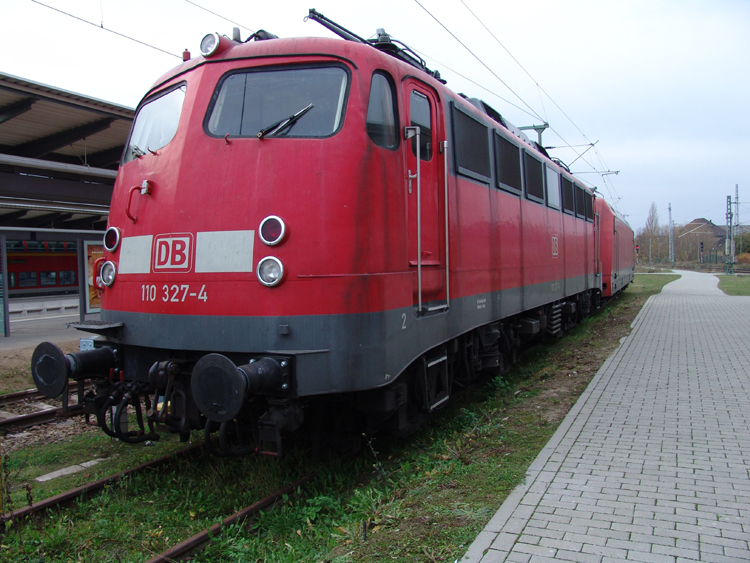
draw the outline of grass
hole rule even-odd
[[[733,296],[750,296],[750,276],[742,275],[719,275],[719,288],[728,295]]]
[[[528,350],[508,375],[491,379],[454,398],[419,431],[406,439],[370,438],[365,454],[351,462],[331,461],[314,466],[304,452],[294,451],[280,461],[266,458],[219,459],[201,453],[191,461],[180,461],[152,472],[136,475],[90,499],[41,521],[31,520],[0,539],[0,558],[10,561],[43,562],[72,561],[142,561],[315,468],[320,476],[297,495],[293,495],[252,521],[227,528],[193,559],[197,562],[264,561],[272,562],[453,561],[461,556],[510,492],[523,480],[527,469],[606,358],[614,351],[646,299],[678,276],[638,276],[622,296],[558,340],[545,341]],[[102,451],[126,467],[138,456],[126,460],[126,451],[143,452],[153,449],[109,443],[109,439],[85,436],[66,445],[33,447],[8,456],[8,465],[16,472],[17,502],[22,502],[29,476],[71,459],[100,457]],[[34,497],[44,492],[34,484]]]
[[[15,349],[0,351],[0,394],[4,394],[29,389],[34,387],[30,369],[31,360],[34,347]],[[78,339],[65,342],[58,343],[64,353],[77,352],[79,346]]]
[[[108,437],[97,428],[64,442],[27,447],[4,457],[3,468],[10,486],[3,499],[3,505],[5,509],[19,508],[28,504],[26,485],[32,485],[32,497],[34,501],[39,501],[95,480],[112,475],[184,448],[187,444],[180,443],[178,437],[172,434],[162,434],[162,439],[151,446],[133,447]],[[32,481],[37,477],[73,465],[92,460],[93,458],[106,460],[84,471],[42,483]],[[197,431],[192,438],[194,443],[203,441],[201,433]]]
[[[21,368],[17,367],[4,371],[0,378],[0,394],[6,394],[24,390],[34,388],[34,384],[30,372],[30,368]]]

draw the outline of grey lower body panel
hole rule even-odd
[[[247,361],[251,354],[294,355],[298,396],[367,390],[392,383],[404,369],[425,352],[477,327],[503,319],[533,308],[565,298],[568,287],[585,288],[588,279],[581,277],[453,299],[448,310],[418,317],[415,306],[373,313],[282,317],[161,315],[103,310],[102,321],[124,323],[111,341],[124,346],[123,356],[141,354],[147,359],[130,363],[131,370],[143,371],[155,361],[166,361],[168,355],[178,353],[194,357],[213,352],[235,356],[238,361]]]
[[[634,272],[632,266],[631,268],[621,269],[615,272],[613,272],[611,284],[612,284],[612,294],[622,290],[625,286],[632,282],[634,277]]]

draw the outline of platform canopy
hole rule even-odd
[[[135,113],[133,109],[5,74],[0,73],[0,228],[34,231],[51,229],[63,231],[104,231],[112,190],[117,169]]]

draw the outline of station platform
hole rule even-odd
[[[12,322],[19,319],[47,317],[50,316],[72,315],[74,316],[79,314],[79,299],[78,295],[65,295],[63,296],[13,298],[9,299],[9,317]]]
[[[80,320],[78,295],[69,296],[11,299],[9,305],[10,336],[0,336],[0,351],[17,350],[36,347],[40,342],[47,341],[56,343],[71,342],[83,338],[88,338],[96,336],[67,326]],[[98,319],[97,314],[88,316],[92,319]]]
[[[514,490],[470,547],[460,563],[523,563],[561,561],[601,563],[629,561],[677,563],[750,561],[750,297],[729,297],[718,289],[715,275],[677,271],[683,276],[649,299],[634,322],[632,332],[599,371],[527,472],[526,481]]]

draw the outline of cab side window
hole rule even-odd
[[[375,145],[389,149],[396,149],[399,143],[398,126],[395,91],[391,79],[381,72],[375,72],[372,77],[366,122],[366,129],[368,135]]]
[[[423,94],[415,90],[411,92],[410,101],[410,126],[420,126],[420,160],[430,161],[432,154],[432,142],[431,111],[429,99]],[[416,136],[412,138],[412,151],[415,157],[417,153]]]

